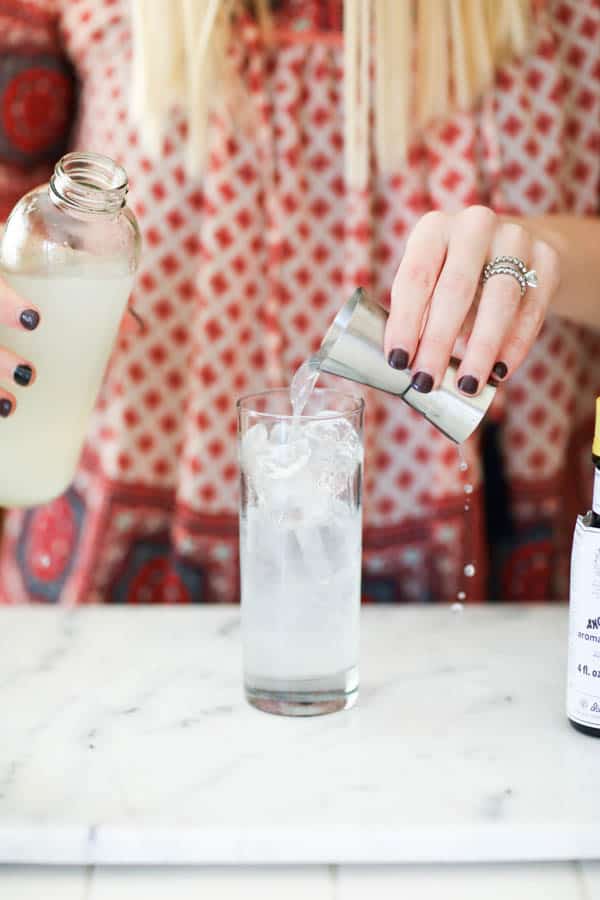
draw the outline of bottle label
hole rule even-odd
[[[593,495],[592,508],[594,512],[600,515],[600,469],[594,468],[594,482]]]
[[[567,685],[567,714],[569,718],[581,724],[600,729],[600,529],[585,526],[581,517],[578,517],[574,535],[571,564],[569,619],[569,643]]]

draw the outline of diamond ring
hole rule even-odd
[[[536,288],[538,284],[537,272],[533,269],[529,269],[522,259],[512,256],[497,256],[491,262],[487,263],[482,272],[482,283],[486,283],[492,276],[503,274],[511,276],[519,283],[522,298],[530,287]]]

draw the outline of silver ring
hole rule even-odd
[[[489,279],[495,275],[510,275],[519,283],[521,296],[525,295],[529,287],[538,287],[538,280],[536,271],[528,268],[524,261],[517,257],[511,256],[497,256],[490,262],[485,265],[482,274],[482,283],[485,284]]]

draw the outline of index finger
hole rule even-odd
[[[0,279],[0,323],[13,328],[21,328],[32,332],[37,328],[41,319],[39,309],[20,296],[5,280]]]
[[[448,221],[446,215],[436,210],[423,216],[410,235],[405,252],[393,282],[390,313],[386,328],[384,350],[389,363],[393,368],[406,369],[415,354],[426,312],[447,252],[448,240]]]

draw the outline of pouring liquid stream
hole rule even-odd
[[[306,359],[296,371],[292,380],[290,388],[290,399],[294,420],[301,416],[311,396],[319,377],[321,357],[317,354]]]
[[[473,486],[468,477],[469,467],[462,445],[458,445],[457,448],[459,473],[464,480],[463,489],[465,497],[464,508],[464,532],[465,536],[463,556],[464,562],[462,576],[462,585],[457,594],[457,600],[460,604],[468,598],[468,580],[476,575],[476,567],[472,557],[472,542],[471,537],[473,528],[471,505],[471,496],[473,492]],[[453,608],[459,605],[454,603]]]
[[[456,602],[452,604],[452,612],[462,612],[463,602],[467,599],[469,580],[476,575],[476,567],[472,557],[472,546],[471,542],[472,526],[471,496],[473,492],[473,485],[468,478],[469,466],[462,445],[457,445],[459,475],[463,481],[465,519],[464,524],[465,541],[464,542],[462,580],[461,586],[456,595]],[[290,401],[295,422],[301,416],[314,390],[320,374],[320,355],[316,354],[305,360],[295,372],[290,388]]]

